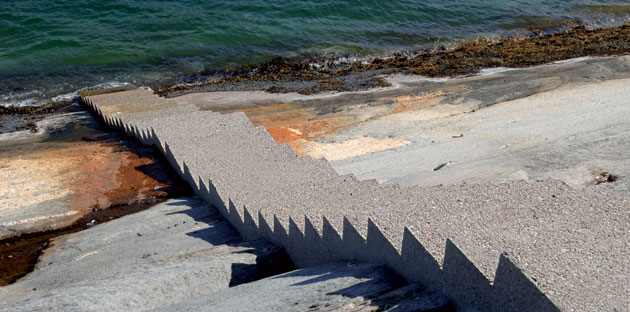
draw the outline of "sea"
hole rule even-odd
[[[129,0],[0,0],[0,105],[32,105],[71,99],[83,90],[128,85],[145,86],[196,73],[238,65],[260,63],[277,56],[291,57],[303,54],[338,55],[360,58],[386,55],[394,52],[419,50],[483,37],[512,36],[527,29],[569,21],[599,27],[619,25],[630,21],[630,1],[550,0],[247,0],[147,0],[143,1]]]

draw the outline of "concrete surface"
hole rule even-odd
[[[264,241],[244,242],[232,226],[204,202],[194,198],[182,198],[165,202],[147,210],[102,224],[83,231],[57,238],[41,258],[35,271],[11,285],[0,288],[0,311],[142,311],[186,300],[243,283],[290,270],[291,266],[282,249]]]
[[[407,279],[447,295],[459,310],[519,311],[596,310],[630,310],[628,280],[630,263],[629,214],[630,203],[626,192],[617,184],[578,188],[554,179],[489,183],[487,178],[475,183],[425,187],[401,187],[396,184],[381,185],[372,180],[359,181],[351,175],[338,175],[326,161],[299,157],[284,145],[278,145],[264,128],[253,126],[243,113],[222,115],[208,111],[198,111],[196,105],[174,105],[146,90],[88,97],[84,99],[105,121],[148,144],[155,144],[193,187],[197,195],[213,205],[248,239],[264,238],[285,248],[295,263],[302,267],[338,260],[381,262]],[[590,108],[593,101],[586,100],[612,91],[617,114],[623,116],[627,81],[602,81],[587,77],[559,88],[561,94],[583,100],[577,107]],[[489,112],[486,133],[506,131],[510,124],[490,119],[494,108],[508,107],[509,103],[483,107],[482,100],[463,105],[443,103],[418,109],[417,118],[406,124],[422,125],[423,121],[468,112]],[[587,69],[592,75],[599,71],[614,77],[618,72],[606,71],[605,63],[590,60],[579,63],[539,67],[521,71],[527,92],[515,92],[517,98],[558,88],[558,84],[549,86],[556,78],[527,83],[528,71],[546,72],[550,68],[569,68],[568,80]],[[404,160],[420,162],[420,167],[434,168],[449,161],[442,158],[421,161],[423,156],[410,154]],[[402,83],[398,90],[372,91],[407,95],[411,86],[420,92],[427,84]],[[534,118],[520,133],[529,135],[533,143],[541,141]],[[625,145],[623,127],[618,138],[604,131],[598,132],[599,139]],[[383,171],[405,172],[405,163],[387,159]],[[477,83],[502,92],[511,90],[501,85],[502,75],[493,84],[486,80]],[[484,159],[475,153],[492,150],[492,145],[481,141],[471,155],[470,159]],[[556,105],[537,102],[538,116],[543,116]],[[563,128],[547,126],[546,134],[560,140]],[[565,125],[582,126],[584,119],[570,115]],[[593,118],[598,125],[586,129],[602,130],[609,120],[605,118]],[[628,57],[613,58],[616,63],[627,64]],[[435,172],[449,172],[454,162]],[[563,102],[563,98],[551,96],[548,101]],[[547,154],[550,160],[565,152]],[[461,155],[468,152],[464,149],[452,149]],[[542,117],[538,122],[554,123]],[[514,100],[507,96],[496,101]],[[625,168],[622,160],[616,170]],[[557,112],[555,119],[566,117]],[[584,79],[598,81],[584,84]]]

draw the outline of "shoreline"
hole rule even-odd
[[[373,310],[406,309],[428,311],[629,310],[630,259],[630,161],[622,152],[630,149],[630,25],[593,29],[574,24],[548,32],[515,33],[513,37],[473,39],[450,47],[393,53],[385,57],[355,58],[308,55],[177,77],[177,81],[138,87],[126,84],[111,88],[83,88],[40,106],[0,106],[0,256],[0,309],[20,311],[60,309],[159,310],[255,309],[282,310],[312,309]]]
[[[505,208],[497,198],[516,198],[518,203],[525,202],[524,206],[514,210],[524,214],[509,223],[518,226],[523,226],[522,220],[531,223],[549,219],[551,223],[538,224],[535,229],[541,228],[541,233],[566,234],[564,229],[549,225],[558,220],[564,222],[562,218],[554,215],[548,216],[545,209],[538,209],[532,218],[527,213],[531,207],[537,207],[536,194],[550,199],[543,204],[552,206],[548,208],[567,210],[573,217],[569,221],[581,220],[585,211],[592,199],[596,197],[598,203],[607,202],[617,199],[625,193],[615,193],[616,190],[627,192],[627,167],[615,165],[615,152],[611,150],[611,145],[591,146],[591,142],[602,142],[601,138],[611,139],[623,139],[626,126],[616,121],[626,115],[623,111],[609,112],[613,117],[602,116],[597,123],[588,122],[590,128],[578,127],[571,127],[571,121],[578,117],[584,119],[598,114],[590,113],[585,114],[573,110],[587,108],[595,105],[597,101],[582,99],[583,104],[575,105],[573,100],[562,100],[570,90],[585,92],[591,95],[607,94],[608,98],[602,102],[596,112],[603,112],[602,105],[611,100],[626,98],[620,95],[610,95],[611,85],[619,86],[630,78],[630,56],[605,58],[592,58],[522,69],[496,72],[491,75],[482,75],[458,79],[409,79],[413,76],[400,76],[396,79],[391,80],[395,87],[367,91],[309,96],[294,94],[274,94],[259,92],[233,92],[224,94],[224,100],[233,102],[221,102],[219,93],[200,93],[172,98],[160,98],[146,90],[137,90],[102,96],[111,98],[113,104],[124,101],[117,97],[126,93],[136,94],[129,98],[128,106],[122,105],[100,110],[118,118],[117,111],[123,116],[139,109],[137,103],[144,103],[145,113],[154,112],[153,117],[165,127],[169,127],[182,124],[168,120],[177,114],[164,114],[159,110],[180,108],[183,115],[179,116],[185,120],[186,114],[213,116],[219,120],[232,118],[236,114],[224,115],[217,114],[222,110],[212,109],[226,103],[232,105],[229,111],[246,111],[250,121],[243,115],[239,114],[244,124],[263,125],[273,137],[264,141],[266,145],[272,138],[279,139],[278,134],[303,135],[305,140],[317,143],[315,147],[328,144],[332,149],[326,149],[324,155],[341,155],[348,158],[337,161],[332,161],[325,168],[326,161],[311,161],[308,157],[298,158],[284,156],[282,159],[291,163],[294,170],[286,170],[299,181],[313,172],[333,172],[351,174],[356,178],[345,179],[353,185],[369,188],[365,193],[356,193],[354,189],[345,189],[353,194],[381,194],[380,200],[394,202],[386,207],[408,208],[415,213],[426,213],[425,219],[431,221],[431,225],[422,223],[418,228],[427,229],[422,232],[408,232],[416,236],[433,258],[428,259],[442,264],[449,258],[439,235],[444,234],[449,240],[474,266],[476,274],[480,274],[485,278],[482,284],[473,284],[476,287],[493,280],[501,280],[501,264],[497,265],[493,252],[498,251],[506,251],[510,256],[509,260],[526,275],[520,277],[536,290],[542,292],[544,299],[566,307],[568,302],[584,302],[576,301],[571,286],[579,283],[559,277],[573,276],[575,263],[570,263],[571,257],[555,257],[553,252],[559,250],[553,244],[553,240],[539,240],[548,250],[541,253],[522,242],[520,236],[511,237],[509,231],[499,231],[494,234],[508,237],[508,243],[483,236],[485,225],[493,218],[473,219],[472,226],[475,232],[466,234],[455,230],[445,222],[446,233],[435,220],[451,220],[451,224],[471,221],[470,215],[459,220],[449,212],[456,211],[464,202],[468,205],[482,205],[485,212],[489,203],[492,208],[488,213],[501,214]],[[398,214],[377,205],[368,217],[380,226],[385,225],[383,233],[394,246],[400,246],[400,233],[394,231],[408,221],[397,219]],[[177,168],[179,175],[190,170],[190,176],[197,176],[193,173],[201,163],[208,165],[207,158],[219,161],[230,161],[224,150],[230,151],[230,155],[244,146],[248,148],[259,146],[255,141],[250,144],[239,145],[230,139],[224,144],[235,144],[235,148],[221,146],[204,151],[193,151],[202,158],[201,162],[183,161],[191,167]],[[562,175],[587,179],[593,178],[587,170],[592,170],[594,175],[605,171],[619,176],[619,181],[602,181],[603,185],[593,185],[582,188],[575,188],[557,180]],[[422,199],[403,203],[397,203],[403,194],[395,193],[394,196],[386,192],[406,192],[412,189],[405,181],[412,182],[421,180],[432,184],[413,189],[430,191]],[[243,161],[237,166],[218,166],[217,170],[224,170],[227,177],[233,178],[236,174],[232,169],[228,172],[222,168],[242,168],[240,166],[252,166],[242,170],[248,177],[259,177],[266,182],[269,174],[276,170],[266,171],[262,174],[250,174],[260,169],[259,161]],[[466,305],[466,292],[462,293],[448,285],[441,286],[438,282],[430,280],[424,284],[430,287],[435,287],[456,301],[459,307]],[[360,140],[361,145],[375,146],[374,143],[389,143],[384,145],[384,149],[367,149],[363,155],[342,155],[345,147],[353,148],[352,144],[345,146],[346,142],[354,142]],[[516,162],[510,160],[498,165],[495,160],[500,159],[492,155],[497,153],[504,158],[513,155],[519,160],[538,157],[542,161],[513,168],[514,174],[505,170],[512,170],[504,165]],[[579,175],[574,175],[565,168],[569,163],[559,155],[568,155],[567,157],[579,157],[594,166],[576,168]],[[292,220],[302,220],[301,212],[279,210],[280,216],[276,222],[284,222],[277,227],[274,223],[274,229],[280,228],[289,229],[291,234],[296,227],[295,223],[286,223],[286,213],[299,214]],[[345,213],[360,210],[348,209],[346,205],[339,205],[345,209],[327,209],[323,214],[329,220],[334,220],[334,228],[339,230],[343,228],[335,214],[341,211]],[[436,211],[429,209],[421,209],[423,201],[436,196],[435,194],[443,194],[444,198],[438,196],[440,204],[447,208]],[[358,216],[350,216],[351,226],[365,237],[365,214]],[[336,192],[340,188],[347,188],[347,183],[329,185],[322,181],[317,176],[313,183],[324,183],[319,187],[314,187],[313,190],[325,189]],[[283,241],[283,236],[275,237],[273,233],[263,232],[273,236],[264,236],[292,252],[293,241]],[[380,174],[385,173],[394,175],[390,181],[402,187],[394,187],[390,184],[379,185],[381,178],[377,176],[368,176],[365,172]],[[539,129],[557,137],[542,141],[543,135],[536,135],[533,141],[528,141],[529,129]],[[450,157],[466,157],[478,155],[483,159],[487,159],[482,155],[490,155],[491,162],[481,167],[476,159],[455,159]],[[294,185],[303,185],[296,182],[285,186],[271,186],[266,194],[274,194],[276,189],[304,190]],[[305,201],[296,201],[289,205],[283,203],[268,209],[280,209],[276,207],[304,208],[302,204],[318,197],[310,197]],[[474,119],[481,115],[479,124],[482,128],[474,129],[477,123],[469,121],[467,125],[448,121],[454,118]],[[540,115],[544,124],[554,126],[561,130],[545,130],[530,116],[518,114]],[[491,178],[498,177],[492,168],[499,170],[498,174],[506,174],[507,178],[519,180],[501,184]],[[367,255],[364,259],[380,259],[398,272],[413,274],[404,270],[395,262],[390,262]],[[598,269],[607,263],[604,259],[576,267],[579,272],[591,272],[581,268],[595,264]],[[548,109],[552,111],[561,103],[571,114],[548,114]],[[213,132],[206,127],[217,127],[217,122],[200,123],[201,130],[193,133]],[[243,197],[238,194],[231,198],[234,202],[234,207],[244,207]],[[611,218],[610,213],[600,214],[599,210],[590,218],[595,220]],[[176,151],[187,146],[205,146],[205,144],[173,144],[172,151]],[[316,209],[311,212],[305,211],[308,217],[322,216],[319,203]],[[248,187],[236,185],[250,191],[268,183],[260,181]],[[489,239],[492,250],[478,246],[479,240]],[[274,148],[264,150],[282,153],[289,152],[288,146],[284,145],[280,149]],[[553,206],[555,201],[573,200],[578,197],[576,205],[570,203]],[[247,224],[230,218],[231,214],[222,211],[225,218],[237,225]],[[296,245],[307,248],[318,248],[310,240]],[[383,140],[401,141],[405,140],[411,142],[400,147]],[[490,180],[490,186],[484,188],[487,184],[470,181],[470,177],[478,177],[486,182]],[[536,145],[541,145],[539,156],[533,157],[531,153]],[[549,259],[549,254],[556,264],[550,269],[544,265]],[[139,135],[138,129],[126,127],[130,136]],[[347,241],[349,247],[342,250],[355,250],[357,242]],[[585,247],[592,247],[589,242],[603,243],[588,236]],[[589,289],[594,294],[603,293],[607,294],[608,289]],[[330,130],[325,128],[327,121],[342,122],[339,126],[332,123]],[[568,148],[557,153],[548,153],[552,149],[558,149],[560,145]],[[266,220],[275,220],[269,217],[270,210],[261,210]],[[591,279],[585,278],[578,281],[591,287]],[[523,109],[524,105],[509,104],[514,101],[530,105],[530,109]],[[310,162],[318,165],[310,171],[304,171]],[[371,240],[375,237],[367,233],[367,241],[371,244],[380,240]],[[452,152],[454,147],[461,144],[465,147],[459,152]],[[509,194],[501,192],[492,193],[496,188],[506,188]],[[609,303],[603,299],[594,303],[600,307]],[[255,153],[234,153],[236,158],[244,155],[259,155]],[[231,131],[238,131],[238,127],[232,127],[228,122],[225,127]],[[541,101],[547,95],[556,105]],[[297,222],[298,233],[304,229],[302,222]],[[485,126],[490,117],[497,119],[491,122],[492,127]],[[307,254],[327,254],[311,249]],[[303,253],[294,251],[292,255],[299,259]],[[605,159],[593,159],[600,151]],[[245,139],[252,137],[249,132],[238,138]],[[495,136],[493,129],[501,129],[499,137]],[[204,137],[209,140],[222,135],[218,134]],[[438,151],[433,153],[417,152],[419,148],[428,151]],[[374,257],[386,257],[383,253],[375,252]],[[485,129],[491,132],[489,137],[482,136]],[[487,202],[478,198],[479,194],[488,197]],[[166,153],[167,159],[173,163],[172,154]],[[476,143],[485,138],[487,144],[480,145]],[[585,91],[588,85],[598,92]],[[591,130],[600,128],[604,130],[594,134]],[[535,195],[520,200],[521,196],[527,196],[530,192]],[[514,130],[518,130],[510,137],[504,136]],[[529,168],[527,175],[523,176],[523,168]],[[584,126],[588,123],[577,120],[576,123]],[[550,166],[550,158],[559,160]],[[611,89],[626,92],[623,88],[615,87]],[[414,176],[400,176],[404,171]],[[451,180],[461,177],[466,183],[460,184],[461,180]],[[256,209],[256,205],[247,205],[248,209]],[[520,114],[507,111],[511,107]],[[600,299],[605,296],[596,296],[588,299]],[[418,267],[416,263],[403,267]],[[533,266],[523,266],[523,263],[533,263]],[[238,219],[241,215],[246,216],[244,212],[240,210]],[[415,209],[409,208],[417,204],[421,205]],[[575,228],[571,222],[566,228]],[[327,195],[321,195],[324,203]],[[440,127],[431,127],[432,122]],[[361,204],[359,209],[364,209],[365,205]],[[389,158],[397,154],[399,158]],[[521,181],[529,177],[529,182]],[[533,282],[527,278],[537,278]],[[274,178],[273,181],[286,181]],[[188,181],[191,185],[196,186],[194,182]],[[440,217],[439,212],[447,213]],[[611,231],[610,227],[601,229]],[[261,133],[265,129],[257,128]],[[457,199],[451,196],[457,193]],[[473,211],[482,211],[481,207]],[[260,101],[261,94],[265,100]],[[309,219],[319,222],[317,218]],[[498,299],[491,296],[489,300]],[[438,183],[445,186],[434,186]],[[213,114],[207,110],[218,112]],[[520,150],[526,154],[518,154]],[[318,222],[316,230],[320,230]],[[132,113],[131,118],[138,114]],[[614,280],[609,285],[619,281]],[[164,120],[159,117],[165,115]],[[266,209],[267,205],[261,205]],[[273,232],[279,235],[283,233]]]
[[[286,58],[278,57],[266,63],[250,65],[243,65],[228,69],[206,72],[181,78],[185,83],[177,82],[151,86],[155,93],[167,97],[174,97],[194,92],[233,91],[264,91],[272,93],[286,93],[295,92],[306,95],[328,92],[336,92],[365,90],[390,85],[379,76],[395,74],[408,74],[419,75],[431,78],[448,77],[453,78],[478,74],[482,71],[500,67],[515,68],[523,68],[589,56],[616,56],[630,54],[630,22],[619,26],[591,29],[584,26],[576,26],[557,33],[535,35],[522,38],[503,38],[495,40],[484,38],[474,41],[466,41],[451,48],[442,47],[432,50],[424,50],[416,53],[408,52],[398,52],[382,58],[375,57],[370,60],[348,60],[344,58],[307,55],[295,58]],[[203,81],[209,77],[220,77],[215,80]]]
[[[571,87],[593,82],[630,78],[628,56],[614,57],[589,57],[520,69],[503,69],[484,72],[480,75],[458,78],[430,78],[408,75],[396,75],[383,77],[393,86],[382,88],[358,91],[304,95],[293,93],[278,94],[255,91],[244,91],[192,93],[178,97],[166,98],[170,102],[179,105],[195,105],[201,110],[208,110],[224,114],[244,111],[254,125],[265,127],[277,143],[288,143],[298,155],[335,160],[406,145],[413,140],[403,135],[397,136],[391,133],[387,137],[375,129],[365,134],[354,129],[367,124],[417,110],[424,113],[412,119],[422,123],[452,115],[463,115],[506,101],[517,100],[565,86]],[[349,148],[356,152],[334,155],[342,151],[350,152]],[[357,150],[357,144],[363,147]]]
[[[263,91],[273,93],[286,93],[295,92],[306,95],[333,92],[365,90],[387,86],[387,82],[381,79],[380,75],[403,74],[421,75],[428,77],[456,77],[476,75],[485,70],[491,70],[498,67],[520,68],[583,57],[625,55],[630,53],[630,23],[612,27],[591,28],[568,21],[563,21],[545,25],[534,25],[527,30],[505,37],[492,36],[463,41],[448,47],[442,46],[430,49],[393,52],[380,57],[376,56],[355,57],[346,55],[329,55],[305,54],[294,58],[277,57],[263,63],[247,64],[188,74],[139,84],[152,89],[161,96],[172,97],[195,92],[232,91]],[[37,104],[19,105],[7,103],[0,107],[6,109],[10,107],[25,108],[54,107],[77,101],[81,94],[112,89],[127,89],[136,87],[131,82],[111,82],[78,89],[66,94],[52,96],[45,100],[37,100]],[[555,31],[544,30],[546,26]]]

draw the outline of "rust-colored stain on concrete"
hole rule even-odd
[[[289,143],[296,140],[303,139],[304,136],[302,131],[288,127],[280,126],[266,126],[266,130],[270,133],[277,143],[281,144],[282,143]]]
[[[183,181],[178,180],[152,149],[121,141],[115,138],[87,142],[83,141],[40,143],[35,148],[17,149],[0,154],[0,224],[4,226],[0,236],[0,286],[12,283],[33,270],[39,256],[44,250],[49,251],[56,246],[49,243],[52,238],[66,234],[73,233],[89,227],[90,221],[98,224],[148,208],[153,204],[172,196],[189,194]]]
[[[317,115],[315,108],[300,108],[287,111],[275,112],[271,111],[266,114],[259,114],[249,117],[253,124],[264,126],[276,141],[278,143],[286,143],[290,144],[294,151],[301,156],[308,155],[303,148],[316,138],[332,134],[343,128],[350,126],[354,123],[351,116],[337,114],[331,115]]]
[[[61,179],[62,187],[70,191],[70,209],[74,211],[79,211],[84,212],[93,209],[103,209],[109,205],[109,198],[104,194],[104,190],[110,190],[118,187],[120,183],[116,177],[117,173],[123,166],[126,156],[124,153],[114,153],[114,147],[101,144],[82,144],[78,146],[62,149],[57,149],[43,154],[44,159],[54,160],[60,163],[67,164],[68,170],[64,175],[56,175],[57,179]]]
[[[315,139],[331,135],[342,129],[390,115],[411,111],[436,103],[446,94],[442,91],[421,93],[417,95],[408,95],[393,97],[383,97],[375,99],[381,102],[390,103],[385,108],[365,118],[365,112],[372,108],[368,105],[359,105],[345,106],[339,105],[339,109],[332,113],[321,114],[313,107],[303,107],[294,103],[288,103],[238,110],[244,112],[255,125],[265,127],[277,143],[288,143],[298,155],[319,158],[324,157],[330,160],[338,160],[361,155],[367,153],[394,148],[410,143],[405,141],[389,140],[378,140],[369,138],[353,140],[346,142],[326,144],[315,142]]]

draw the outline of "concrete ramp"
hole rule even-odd
[[[264,238],[285,248],[296,265],[303,267],[335,261],[362,261],[382,263],[410,281],[423,284],[426,288],[447,294],[459,310],[518,311],[594,310],[630,310],[630,291],[627,287],[630,263],[628,232],[630,203],[628,199],[605,187],[577,191],[560,182],[485,184],[402,188],[396,185],[380,185],[371,181],[359,181],[350,175],[339,176],[325,160],[298,157],[287,145],[277,145],[264,128],[252,125],[244,113],[222,114],[200,110],[191,105],[178,105],[145,89],[85,97],[84,102],[110,126],[161,150],[172,165],[193,188],[198,196],[214,206],[248,240]]]

